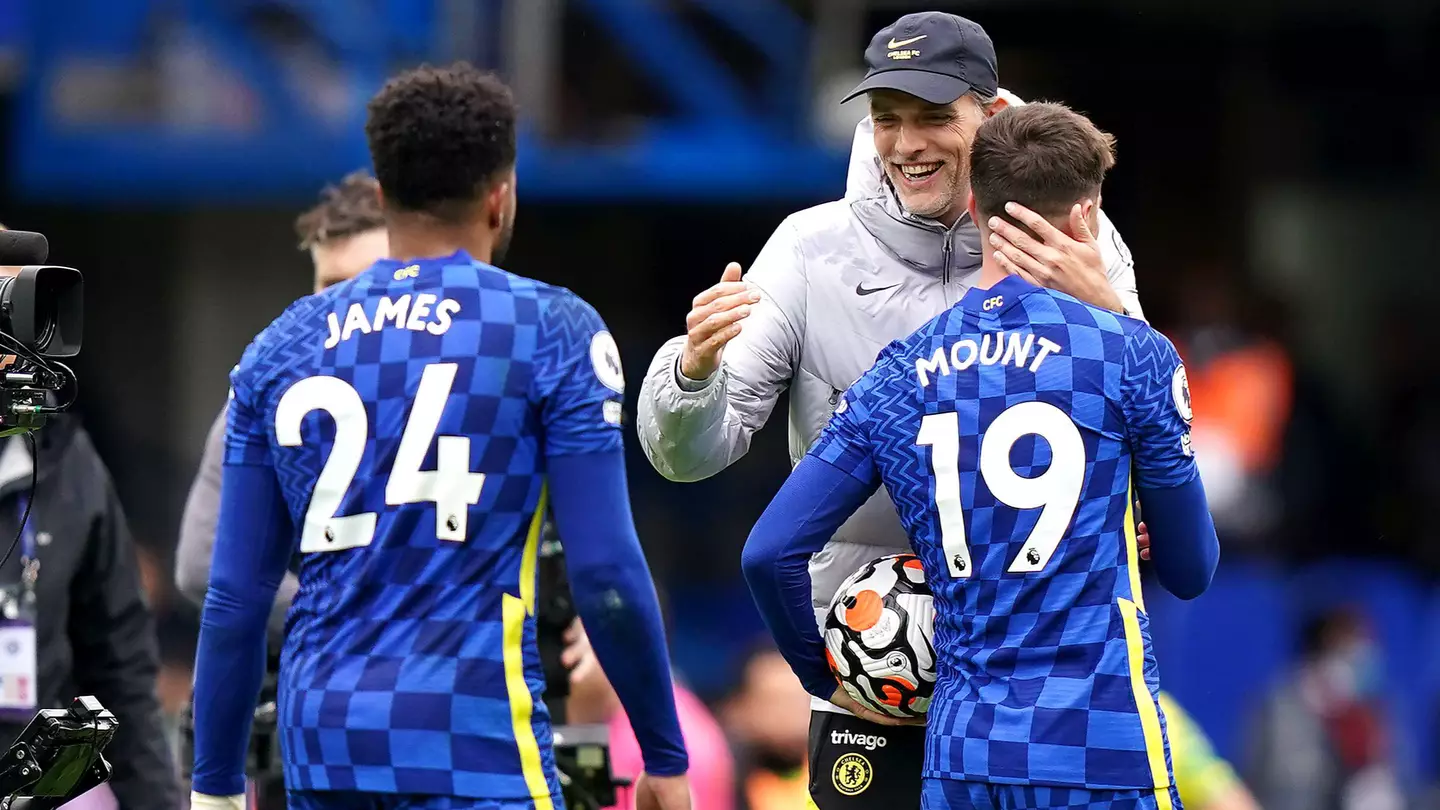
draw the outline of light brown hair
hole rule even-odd
[[[1059,103],[1040,102],[1008,107],[985,121],[979,128],[971,150],[971,186],[979,216],[1003,215],[1006,202],[1017,202],[1047,218],[1067,218],[1072,205],[1085,198],[1096,199],[1106,173],[1115,164],[1114,137],[1098,129],[1089,119]]]
[[[338,185],[327,186],[322,192],[320,202],[296,218],[295,227],[300,249],[304,250],[318,244],[351,236],[384,226],[385,222],[377,194],[378,185],[375,179],[365,171],[357,171],[345,176]]]

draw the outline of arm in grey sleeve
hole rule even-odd
[[[713,476],[747,453],[752,435],[766,422],[781,392],[787,388],[795,372],[805,324],[807,280],[799,239],[791,220],[779,226],[743,278],[763,295],[742,323],[741,333],[724,348],[721,366],[711,379],[680,386],[678,361],[686,339],[682,336],[670,340],[658,351],[642,382],[637,411],[639,437],[646,456],[657,471],[671,481],[694,481]]]
[[[1142,320],[1146,320],[1139,299],[1133,258],[1131,253],[1120,234],[1102,209],[1099,214],[1099,230],[1096,236],[1096,241],[1107,269],[1107,277],[1122,303],[1126,315]]]
[[[176,554],[176,584],[179,591],[197,605],[202,605],[208,585],[218,517],[227,409],[222,409],[209,431],[198,471],[187,497]],[[281,583],[270,617],[269,630],[276,639],[282,635],[287,611],[298,589],[298,579],[288,571]]]

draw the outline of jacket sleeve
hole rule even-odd
[[[1124,306],[1126,315],[1142,320],[1146,320],[1139,299],[1133,258],[1131,253],[1117,229],[1102,209],[1099,214],[1099,232],[1096,236],[1096,240],[1107,269],[1107,277]]]
[[[107,471],[87,439],[81,436],[70,452],[77,454],[66,462],[81,470],[89,480],[70,484],[98,501],[98,510],[92,515],[85,556],[75,581],[85,586],[72,589],[69,634],[74,646],[74,671],[81,694],[93,694],[119,720],[116,736],[105,752],[115,769],[110,784],[123,810],[171,810],[178,806],[178,781],[164,729],[156,691],[159,658],[154,621],[143,596],[137,572],[135,551],[126,520]]]
[[[201,460],[186,501],[176,553],[175,574],[177,589],[196,605],[203,605],[211,571],[219,509],[224,440],[227,409],[221,410],[209,432]],[[272,639],[277,640],[283,637],[286,615],[298,589],[298,580],[293,573],[287,572],[281,584],[270,615],[268,627]]]
[[[796,370],[805,321],[807,278],[798,235],[791,220],[786,220],[769,239],[744,278],[763,295],[744,322],[740,334],[723,349],[721,368],[708,380],[686,387],[680,386],[678,361],[686,339],[682,336],[671,339],[657,353],[642,383],[637,410],[639,438],[647,457],[656,470],[671,481],[694,481],[711,477],[746,454],[753,434],[766,422],[781,392],[787,388]]]

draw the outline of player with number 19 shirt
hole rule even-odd
[[[1191,566],[1186,576],[1170,576],[1184,545],[1214,546],[1209,521],[1189,441],[1190,408],[1182,363],[1169,341],[1142,321],[1107,311],[1000,271],[987,254],[980,281],[953,307],[881,353],[874,367],[846,392],[827,427],[758,523],[746,547],[745,571],[768,622],[797,673],[814,695],[830,695],[836,687],[800,600],[791,598],[808,552],[883,484],[893,500],[934,595],[937,683],[927,719],[925,807],[1154,807],[1167,808],[1172,781],[1155,665],[1141,591],[1131,503],[1139,490],[1163,584],[1187,599],[1205,589],[1214,558]],[[1086,140],[1075,135],[1078,117],[1058,105],[1039,104],[1003,111],[981,126],[972,161],[977,198],[996,169],[981,149],[999,140],[1018,161],[1036,153],[1033,197],[1021,181],[1001,196],[1049,212],[1047,165],[1062,162],[1045,150]],[[973,786],[1013,785],[1113,792],[1106,797],[974,797]],[[1060,201],[1059,210],[1098,191],[1099,178]],[[1106,164],[1097,157],[1083,164],[1088,178]]]
[[[987,290],[974,289],[954,308],[882,354],[875,368],[854,385],[810,454],[873,488],[885,482],[926,570],[937,608],[935,645],[939,666],[958,675],[938,686],[927,723],[951,738],[930,752],[927,777],[1106,788],[1164,787],[1169,780],[1158,712],[1158,685],[1144,615],[1130,507],[1135,480],[1157,488],[1185,483],[1196,474],[1193,458],[1184,453],[1187,426],[1170,396],[1180,360],[1167,340],[1142,322],[1109,313],[1012,277]]]

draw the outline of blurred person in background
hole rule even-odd
[[[309,252],[313,269],[313,292],[317,294],[357,275],[388,254],[388,240],[374,178],[362,170],[347,175],[339,184],[324,189],[317,204],[297,217],[295,227],[300,249]],[[228,408],[222,407],[208,434],[199,467],[191,485],[183,514],[175,561],[175,579],[178,590],[198,606],[202,606],[209,581],[219,509],[224,433]],[[283,578],[271,614],[269,626],[271,648],[278,650],[284,631],[286,615],[299,584],[295,574],[287,571]],[[257,785],[257,803],[260,809],[285,807],[283,778],[277,774]]]
[[[1381,547],[1403,560],[1419,562],[1430,576],[1440,575],[1440,521],[1435,520],[1435,504],[1440,503],[1440,421],[1435,418],[1436,403],[1440,401],[1440,353],[1435,352],[1429,336],[1431,329],[1430,297],[1392,302],[1387,309],[1394,314],[1385,319],[1377,356],[1383,412],[1377,422],[1376,456],[1367,465],[1318,465],[1322,469],[1335,466],[1373,476],[1379,501],[1376,519],[1381,535],[1365,545]],[[1335,425],[1325,437],[1329,442],[1356,431]],[[1311,542],[1325,536],[1314,532],[1300,535]],[[1358,535],[1341,532],[1338,536],[1347,540]]]
[[[0,570],[0,595],[8,624],[34,636],[33,648],[23,644],[0,652],[0,742],[8,748],[40,708],[67,708],[74,696],[93,695],[120,721],[115,738],[104,753],[114,767],[112,780],[67,804],[71,809],[171,810],[178,805],[178,781],[156,692],[159,658],[154,619],[141,589],[135,545],[109,473],[77,416],[50,416],[48,426],[29,436],[0,437],[0,535],[20,540]],[[0,268],[0,275],[15,275],[19,268]]]
[[[1228,762],[1216,755],[1212,743],[1199,726],[1167,692],[1161,691],[1159,700],[1166,722],[1167,734],[1170,744],[1175,784],[1185,810],[1260,810],[1256,800]]]
[[[780,225],[742,278],[739,264],[729,264],[719,283],[698,295],[686,320],[687,334],[670,340],[657,352],[641,385],[637,417],[641,445],[654,468],[672,481],[696,481],[715,475],[747,453],[752,435],[766,423],[782,391],[790,389],[792,466],[817,439],[844,391],[871,367],[879,351],[950,307],[977,281],[981,263],[980,231],[967,214],[970,146],[981,123],[1018,99],[1000,94],[994,45],[980,25],[955,15],[926,11],[905,16],[875,35],[865,53],[868,75],[846,100],[867,93],[871,115],[858,126],[846,198],[793,214]],[[1031,235],[1004,221],[993,232],[996,260],[1002,270],[1117,312],[1142,318],[1130,253],[1102,211],[1095,229],[1073,228],[1074,237],[1025,211],[1036,224]],[[840,581],[872,559],[910,548],[889,496],[878,491],[811,561],[813,607],[819,621]],[[925,730],[911,727],[886,730],[891,744],[873,756],[874,776],[864,793],[845,797],[830,789],[814,797],[821,810],[885,802],[918,807]],[[812,707],[810,764],[814,772],[827,773],[848,748],[830,743],[834,730],[872,736],[877,728],[816,697]]]
[[[374,178],[361,170],[346,176],[338,185],[325,188],[317,205],[298,216],[295,226],[301,249],[309,252],[313,269],[313,292],[317,294],[335,284],[352,278],[388,254],[388,241]],[[175,580],[178,590],[197,605],[203,605],[209,578],[219,505],[224,430],[227,408],[222,407],[207,436],[204,450],[185,505],[176,554]],[[270,621],[272,640],[278,640],[283,632],[286,613],[299,583],[293,573],[285,574]]]
[[[744,810],[795,810],[806,805],[809,798],[809,772],[808,765],[810,697],[773,644],[756,648],[744,661],[738,687],[722,708],[723,720],[737,753],[738,766],[737,775],[738,806]]]
[[[1175,330],[1175,344],[1185,359],[1195,410],[1192,439],[1198,463],[1204,475],[1217,528],[1228,543],[1253,547],[1265,541],[1277,523],[1282,509],[1276,475],[1291,414],[1295,373],[1286,347],[1250,325],[1264,318],[1248,318],[1243,297],[1230,275],[1208,268],[1182,276],[1184,306],[1179,309],[1180,326]]]
[[[612,776],[634,782],[644,768],[641,752],[634,733],[617,695],[592,651],[582,623],[577,620],[567,629],[561,663],[570,670],[570,693],[566,701],[566,724],[603,724],[608,726]],[[734,759],[721,726],[703,702],[676,678],[674,692],[683,738],[691,759],[690,780],[694,810],[735,810],[734,790],[735,774]],[[629,787],[617,789],[617,803],[613,810],[634,810],[633,791]]]
[[[1307,622],[1302,632],[1301,659],[1289,678],[1271,693],[1254,720],[1246,777],[1265,810],[1399,810],[1406,806],[1393,757],[1394,740],[1380,700],[1386,688],[1376,646],[1364,615],[1348,607],[1324,611]]]

